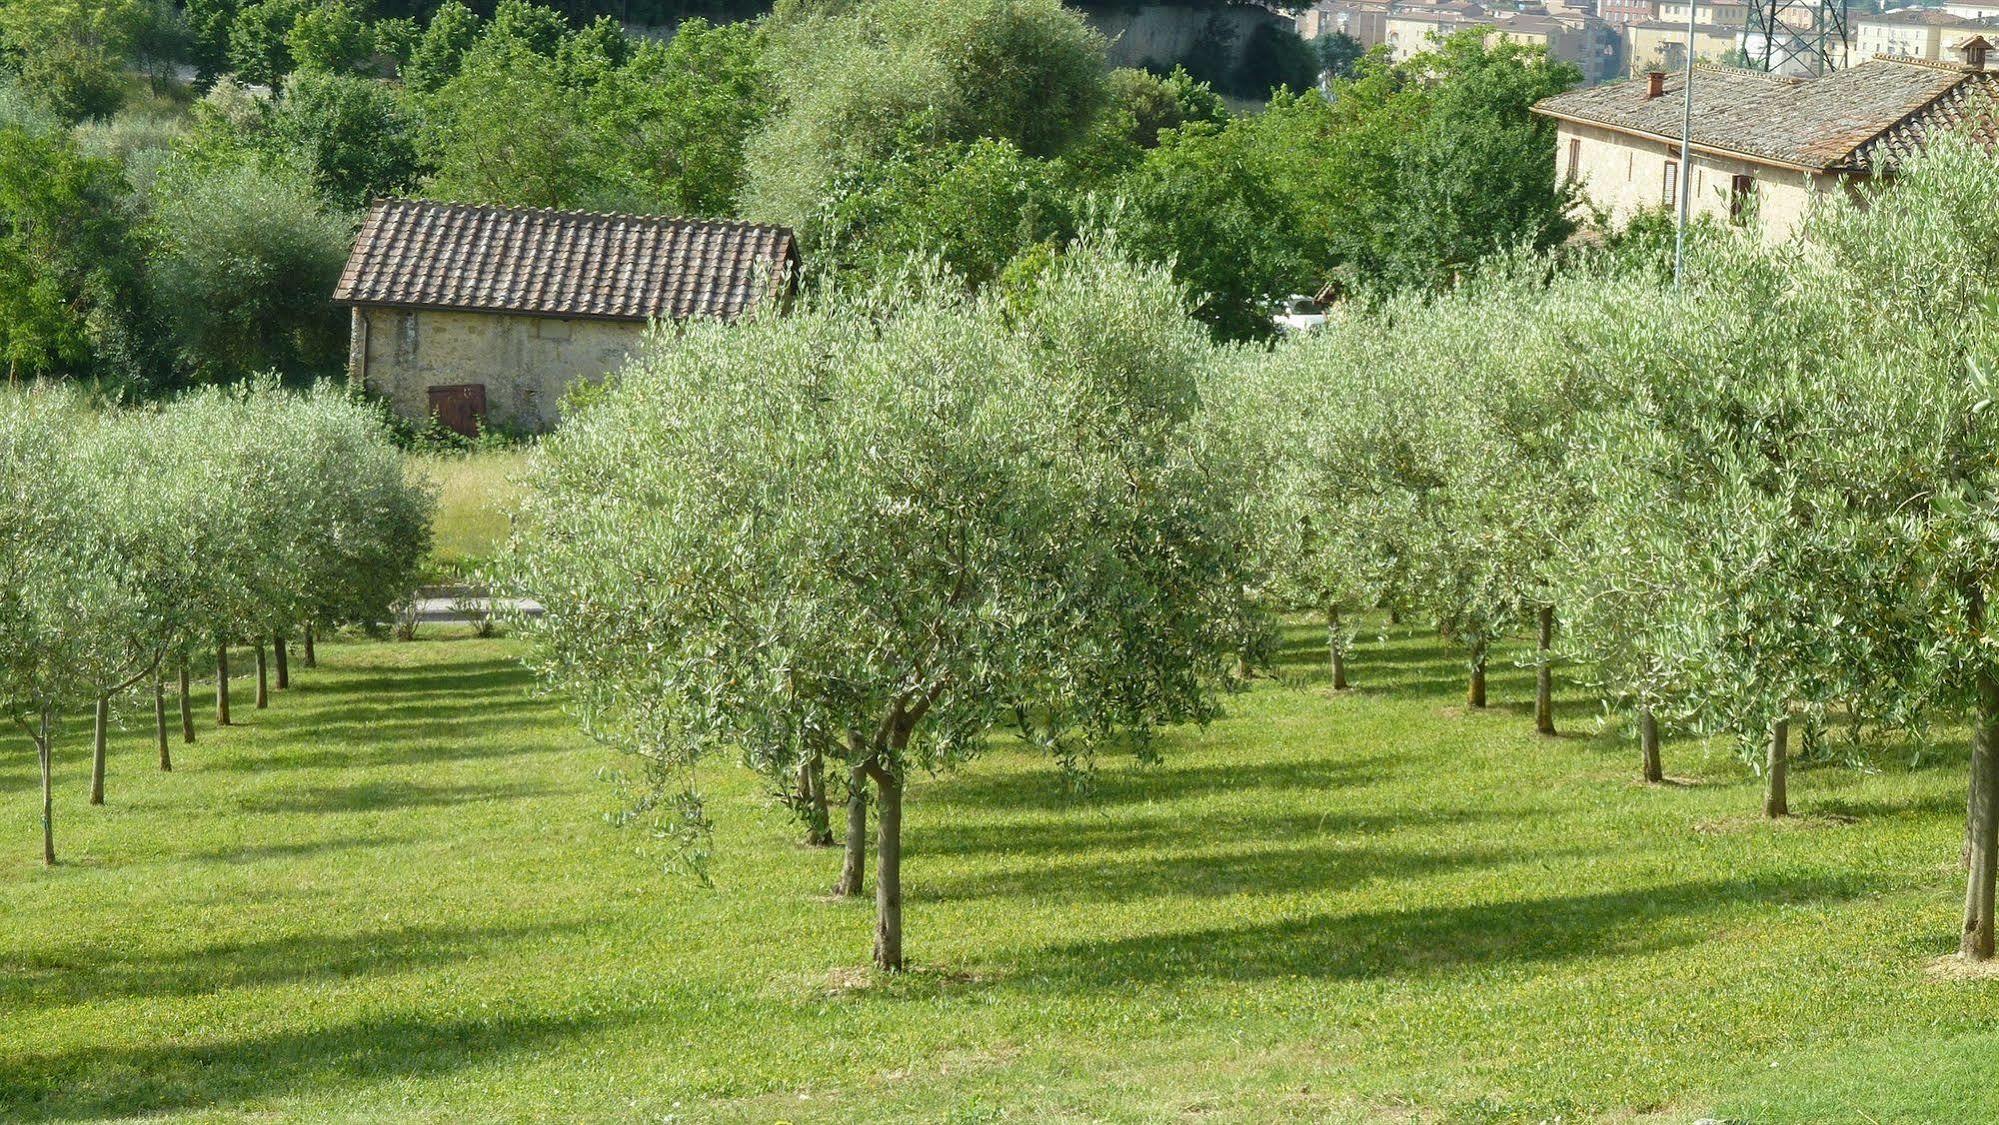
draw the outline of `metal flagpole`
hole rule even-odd
[[[1690,164],[1690,134],[1694,61],[1695,15],[1698,0],[1688,0],[1688,16],[1685,49],[1685,69],[1683,79],[1683,114],[1680,158],[1677,178],[1679,211],[1676,232],[1674,266],[1675,289],[1680,287],[1683,279],[1685,238],[1689,215],[1692,180]]]

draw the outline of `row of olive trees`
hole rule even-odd
[[[1796,243],[1773,249],[1720,230],[1694,242],[1684,289],[1645,271],[1604,270],[1549,280],[1524,261],[1444,297],[1336,317],[1318,337],[1251,360],[1218,405],[1223,427],[1258,448],[1255,514],[1271,591],[1289,605],[1326,613],[1335,683],[1344,684],[1352,613],[1386,604],[1428,614],[1468,654],[1471,705],[1483,705],[1486,652],[1497,638],[1531,628],[1540,641],[1539,729],[1553,730],[1549,665],[1556,654],[1639,728],[1646,780],[1660,781],[1659,725],[1734,738],[1767,779],[1765,813],[1788,814],[1787,765],[1794,730],[1822,741],[1835,726],[1861,736],[1974,716],[1964,955],[1993,955],[1994,838],[1999,822],[1999,646],[1986,630],[1986,603],[1999,555],[1999,424],[1986,379],[1999,357],[1999,240],[1983,217],[1999,204],[1999,167],[1984,152],[1946,139],[1869,200],[1828,200]]]
[[[263,381],[236,389],[209,388],[153,409],[99,413],[65,393],[41,388],[0,396],[0,487],[7,494],[0,532],[0,714],[28,731],[41,757],[45,862],[54,863],[51,779],[55,721],[69,709],[93,704],[97,711],[90,802],[103,802],[107,732],[112,701],[130,695],[150,698],[161,770],[171,769],[165,684],[178,679],[182,739],[195,740],[189,697],[190,666],[207,655],[214,658],[216,722],[230,723],[230,645],[256,645],[258,708],[269,700],[268,659],[275,655],[278,687],[289,686],[288,641],[302,637],[311,663],[313,622],[382,621],[392,600],[408,595],[428,543],[431,499],[410,483],[378,417],[329,383],[300,396]]]
[[[1006,727],[1080,769],[1096,749],[1116,744],[1145,754],[1158,727],[1213,716],[1238,654],[1259,644],[1267,627],[1246,595],[1251,556],[1236,454],[1200,427],[1201,379],[1215,371],[1215,351],[1163,269],[1133,267],[1100,246],[1081,245],[1021,291],[971,298],[938,277],[912,277],[891,292],[817,298],[789,317],[687,327],[655,345],[537,452],[511,550],[514,586],[545,605],[530,660],[594,734],[640,755],[685,830],[705,824],[692,784],[696,765],[717,755],[744,760],[783,787],[798,786],[806,803],[823,803],[829,766],[845,779],[849,800],[844,894],[861,892],[868,805],[876,809],[876,964],[902,968],[902,809],[909,779],[963,762]]]

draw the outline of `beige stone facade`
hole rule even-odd
[[[563,393],[576,381],[597,382],[620,366],[642,343],[647,325],[639,322],[377,307],[353,308],[349,378],[388,399],[399,415],[417,420],[433,413],[434,392],[450,393],[461,387],[481,387],[488,424],[531,432],[545,431],[556,422]]]
[[[1677,142],[1640,137],[1583,122],[1560,121],[1557,150],[1562,174],[1575,182],[1591,206],[1606,211],[1613,226],[1621,226],[1641,211],[1676,207],[1680,152]],[[1693,214],[1728,219],[1754,217],[1765,239],[1778,243],[1795,231],[1820,193],[1839,190],[1838,177],[1754,161],[1696,145],[1691,155],[1693,174],[1689,207]]]

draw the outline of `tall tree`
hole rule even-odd
[[[1054,156],[1080,137],[1104,99],[1104,41],[1075,13],[1053,0],[975,0],[954,6],[951,19],[940,19],[928,0],[865,0],[856,4],[802,12],[779,20],[772,69],[778,80],[778,108],[751,142],[744,208],[751,217],[800,227],[820,208],[844,177],[908,149],[988,138],[1009,142],[1031,157]]]

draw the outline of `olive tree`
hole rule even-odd
[[[727,752],[779,778],[815,753],[871,781],[878,815],[876,965],[903,967],[901,829],[905,788],[914,775],[964,762],[1004,725],[1073,763],[1112,742],[1142,748],[1160,725],[1208,718],[1251,613],[1242,603],[1247,566],[1234,481],[1211,471],[1194,422],[1208,346],[1166,277],[1087,246],[1063,256],[1021,300],[951,296],[952,284],[922,278],[894,291],[815,298],[791,317],[690,325],[663,336],[536,453],[510,551],[511,585],[544,604],[530,660],[596,735],[642,756],[661,796],[678,791],[682,816],[700,822],[691,784],[697,762]]]
[[[1250,516],[1261,552],[1265,592],[1279,607],[1324,614],[1331,686],[1346,690],[1357,614],[1395,598],[1413,517],[1413,492],[1403,486],[1397,449],[1413,419],[1404,416],[1385,384],[1391,377],[1391,360],[1379,347],[1371,315],[1344,308],[1335,312],[1322,330],[1269,351],[1243,350],[1208,399],[1208,419],[1242,450]]]
[[[40,763],[44,863],[55,864],[52,775],[56,719],[64,709],[93,699],[107,675],[106,662],[138,628],[143,608],[112,546],[93,523],[91,466],[75,455],[72,443],[91,421],[71,398],[48,391],[0,393],[0,533],[0,713],[28,733]]]
[[[1851,609],[1833,625],[1847,659],[1870,673],[1865,695],[1888,720],[1970,715],[1971,743],[1965,854],[1968,870],[1960,955],[1980,962],[1994,956],[1994,892],[1999,832],[1999,653],[1988,607],[1999,560],[1999,487],[1990,466],[1999,435],[1993,376],[1999,369],[1999,241],[1985,218],[1999,201],[1999,170],[1981,147],[1943,136],[1865,205],[1843,200],[1812,217],[1806,236],[1826,253],[1804,257],[1792,270],[1793,303],[1826,328],[1831,414],[1814,431],[1815,476],[1823,482],[1813,499],[1845,516],[1853,557],[1841,574]],[[1815,599],[1825,587],[1817,583],[1806,588]]]

